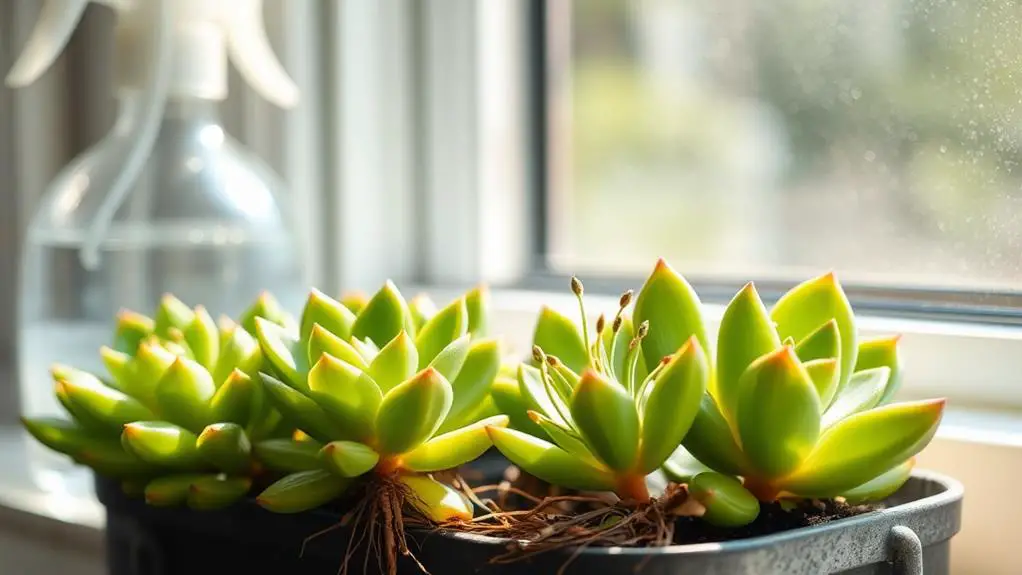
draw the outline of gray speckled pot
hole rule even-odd
[[[798,529],[763,537],[721,543],[675,546],[657,549],[595,548],[583,550],[564,570],[565,575],[599,574],[686,575],[796,574],[819,575],[823,573],[914,575],[940,575],[949,574],[950,540],[960,529],[963,486],[954,479],[928,471],[916,471],[906,485],[890,498],[884,510],[817,526]],[[507,541],[466,534],[431,535],[422,541],[417,555],[434,574],[531,575],[554,573],[566,564],[571,552],[543,554],[519,563],[492,565],[487,560],[503,551]]]

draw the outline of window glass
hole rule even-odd
[[[974,0],[578,0],[551,4],[547,17],[549,168],[546,257],[553,270],[621,275],[647,272],[655,257],[664,256],[687,274],[712,277],[797,279],[824,269],[836,269],[846,282],[904,287],[1015,291],[1022,285],[1022,23],[1022,11],[1015,2]]]

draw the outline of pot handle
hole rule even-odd
[[[897,575],[923,575],[923,568],[922,545],[920,540],[913,530],[905,526],[898,525],[891,529],[889,538],[893,567],[892,574]]]

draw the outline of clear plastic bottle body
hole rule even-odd
[[[23,254],[20,303],[19,378],[22,412],[34,415],[60,414],[62,409],[54,398],[49,369],[56,362],[103,373],[97,350],[112,340],[116,312],[125,308],[151,314],[163,293],[172,293],[190,305],[203,304],[215,318],[221,313],[236,317],[265,289],[273,293],[288,309],[297,310],[306,287],[304,268],[278,176],[226,134],[217,119],[217,102],[194,99],[169,101],[158,137],[139,180],[100,237],[98,268],[85,269],[79,255],[89,231],[130,142],[126,126],[116,126],[109,137],[82,155],[68,173],[68,183],[43,199],[30,226]],[[129,95],[121,102],[125,107],[139,104]]]

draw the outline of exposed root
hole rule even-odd
[[[492,563],[511,563],[541,553],[572,548],[574,553],[561,568],[560,573],[586,548],[592,546],[633,546],[650,547],[667,546],[673,543],[676,516],[686,508],[683,504],[687,499],[687,491],[684,486],[672,485],[664,495],[647,503],[635,505],[609,501],[605,497],[582,495],[567,495],[538,497],[503,484],[479,487],[470,491],[477,496],[481,493],[496,491],[499,498],[502,491],[519,496],[533,504],[530,509],[504,511],[491,500],[487,506],[491,512],[466,522],[445,526],[460,531],[510,539],[507,552],[492,559]]]
[[[302,554],[311,540],[340,528],[350,527],[351,536],[348,541],[342,561],[338,569],[338,575],[349,575],[349,569],[359,552],[363,552],[362,574],[369,573],[370,559],[375,556],[377,572],[389,575],[396,575],[400,557],[408,557],[427,575],[428,571],[415,557],[407,545],[405,530],[405,515],[402,510],[414,495],[409,488],[392,477],[377,476],[364,483],[364,492],[357,498],[354,506],[338,523],[311,535],[302,544]],[[415,514],[413,523],[426,522]]]

